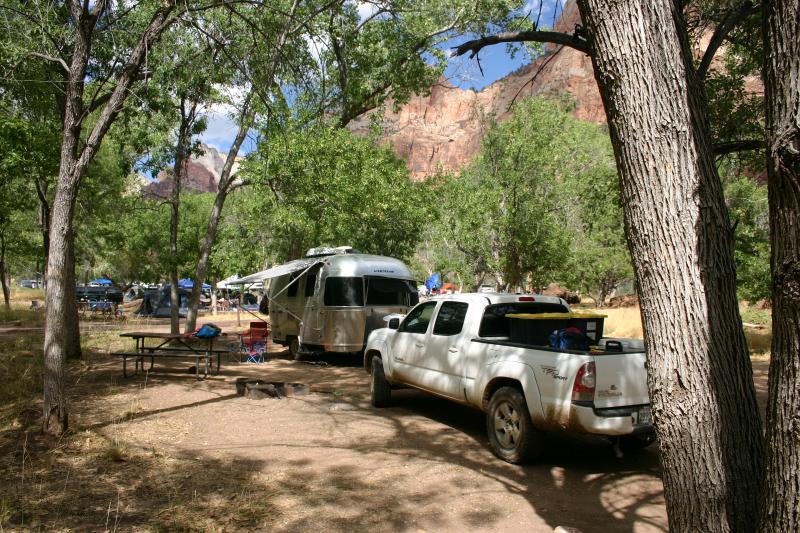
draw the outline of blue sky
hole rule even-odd
[[[466,56],[449,59],[445,75],[453,85],[465,89],[479,90],[516,70],[528,61],[527,55],[519,52],[513,59],[504,45],[495,45],[483,49],[479,54],[480,69],[477,61]],[[219,109],[208,114],[208,127],[200,139],[205,143],[214,146],[224,152],[229,150],[237,129],[225,109]],[[553,20],[553,11],[560,12],[562,3],[560,0],[541,0],[545,3],[541,18],[541,26],[549,26]],[[529,13],[533,19],[538,12],[539,0],[527,0],[522,12]],[[442,46],[450,47],[475,37],[467,35],[453,38]],[[369,10],[375,8],[371,3],[361,3],[359,8],[362,18],[369,15]],[[254,149],[255,143],[253,139],[248,139],[241,148],[244,155]]]
[[[513,60],[508,53],[504,45],[497,45],[483,50],[480,54],[480,61],[483,72],[482,75],[475,60],[470,60],[465,57],[451,59],[444,74],[452,84],[461,88],[479,90],[514,71],[525,63],[524,54],[518,54]],[[231,145],[237,130],[235,123],[229,117],[224,108],[208,114],[208,126],[206,130],[201,136],[201,140],[205,143],[214,146],[222,151],[227,152]],[[242,153],[247,153],[253,149],[255,143],[251,140],[244,145]]]

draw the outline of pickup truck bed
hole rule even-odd
[[[645,357],[642,340],[602,338],[602,320],[593,322],[571,313],[564,301],[552,296],[482,294],[444,295],[419,304],[403,318],[390,321],[389,327],[374,331],[369,337],[365,354],[365,367],[371,375],[373,405],[382,406],[390,401],[392,387],[409,386],[461,403],[476,407],[487,413],[487,431],[492,451],[504,460],[516,463],[533,459],[541,447],[541,434],[546,431],[571,431],[620,438],[623,445],[632,448],[646,446],[654,440],[646,382]],[[558,327],[560,317],[570,317],[564,324],[580,324],[588,330],[587,349],[553,348],[542,343],[546,332],[541,327]],[[533,331],[512,321],[520,317],[528,318],[539,330]],[[542,314],[547,320],[535,321],[537,313]]]

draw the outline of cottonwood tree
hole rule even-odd
[[[245,22],[248,38],[243,40],[243,33],[230,33],[230,18],[213,28],[193,27],[227,51],[227,56],[241,75],[238,85],[244,89],[244,95],[239,103],[236,119],[238,129],[223,167],[217,189],[214,203],[211,210],[205,235],[201,242],[194,277],[195,282],[190,295],[185,330],[189,332],[195,330],[202,284],[207,275],[224,205],[228,195],[235,187],[237,177],[233,170],[241,147],[254,125],[258,111],[270,107],[284,65],[283,60],[297,46],[287,46],[290,42],[295,45],[301,37],[299,33],[307,22],[308,17],[313,17],[320,11],[314,5],[302,6],[300,0],[292,0],[263,10],[229,7],[230,16]]]
[[[766,96],[767,162],[770,211],[773,321],[771,358],[769,376],[769,396],[767,409],[766,476],[761,532],[796,531],[800,530],[800,4],[794,0],[773,0],[765,3],[764,43],[767,54],[764,66],[764,77]]]
[[[229,17],[224,21],[227,28],[235,18],[247,21],[243,29],[232,36],[223,28],[196,28],[212,39],[229,44],[224,47],[242,75],[241,86],[247,88],[239,104],[236,120],[239,129],[222,173],[215,204],[209,219],[208,231],[201,244],[195,278],[202,281],[206,275],[226,195],[238,185],[232,171],[240,146],[257,119],[262,120],[276,109],[290,109],[308,123],[324,118],[333,118],[343,127],[362,114],[384,104],[390,98],[396,105],[407,101],[414,92],[428,89],[445,68],[444,54],[438,46],[454,30],[465,31],[501,17],[512,7],[522,3],[517,0],[482,0],[475,2],[460,0],[387,0],[368,4],[374,9],[362,17],[357,3],[340,0],[324,2],[291,2],[284,0],[259,11],[234,3],[226,6]],[[200,289],[196,283],[192,292],[186,324],[186,331],[195,328]],[[425,57],[438,58],[437,65],[431,66]]]
[[[319,245],[338,245],[346,243],[363,252],[406,258],[413,252],[419,232],[425,221],[425,184],[411,182],[406,165],[387,147],[377,147],[373,138],[361,138],[344,129],[318,123],[305,126],[289,123],[284,134],[260,144],[251,158],[243,164],[242,175],[254,184],[256,194],[250,201],[263,216],[253,221],[273,236],[270,245],[275,261],[301,258],[307,249]]]
[[[36,2],[13,2],[2,6],[2,10],[15,14],[23,24],[41,29],[41,39],[30,43],[30,56],[54,63],[63,77],[63,127],[58,178],[52,205],[47,277],[44,380],[43,429],[49,433],[61,433],[68,428],[68,416],[64,390],[64,358],[80,352],[74,274],[75,258],[73,224],[77,194],[89,166],[140,77],[148,52],[163,34],[183,12],[203,10],[218,4],[214,2],[189,4],[170,1],[146,1],[131,5],[103,0],[92,2],[40,0]],[[93,48],[103,36],[114,37],[112,46]]]
[[[458,46],[457,53],[478,52],[484,45],[529,40],[559,43],[589,54],[605,109],[619,174],[626,233],[640,294],[648,357],[648,385],[660,444],[670,527],[676,531],[753,531],[757,524],[762,482],[763,442],[750,364],[736,298],[732,230],[714,160],[702,85],[690,46],[682,4],[666,0],[618,2],[603,0],[578,0],[583,24],[572,35],[534,30],[477,39]],[[711,55],[720,45],[712,43]]]

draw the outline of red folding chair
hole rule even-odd
[[[270,331],[269,323],[265,322],[251,322],[249,329],[240,334],[240,345],[242,353],[246,354],[247,358],[246,362],[260,363],[265,361],[267,344]]]

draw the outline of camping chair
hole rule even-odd
[[[265,361],[267,344],[270,331],[269,324],[265,322],[251,322],[249,329],[240,334],[240,344],[243,354],[247,355],[247,362],[260,363]]]

